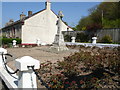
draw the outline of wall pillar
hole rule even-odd
[[[34,72],[31,67],[27,67],[30,66],[34,66],[34,69],[39,69],[40,65],[39,61],[35,59],[31,58],[33,57],[27,56],[25,56],[19,59],[16,59],[16,63],[15,64],[17,69],[19,69],[19,73],[18,78],[19,76],[18,81],[18,88],[37,88],[37,85],[36,76]]]

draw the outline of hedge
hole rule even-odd
[[[21,44],[21,39],[15,38],[2,38],[2,44],[7,44],[12,43],[13,40],[16,40],[17,42],[17,44]]]
[[[88,35],[87,35],[83,33],[77,33],[76,37],[76,41],[79,42],[88,42],[89,40],[89,39]]]
[[[65,41],[67,42],[71,42],[71,37],[73,36],[69,35],[65,35],[64,38]]]

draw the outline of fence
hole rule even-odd
[[[97,33],[98,39],[100,39],[106,35],[108,35],[112,38],[113,42],[117,42],[120,43],[120,28],[115,28],[117,29],[105,29],[97,30],[96,35]]]
[[[102,29],[94,31],[86,31],[88,30],[82,31],[63,31],[63,35],[66,36],[64,35],[68,35],[76,37],[77,33],[84,33],[91,36],[92,35],[94,34],[97,35],[98,40],[99,40],[105,36],[105,35],[109,35],[112,39],[114,43],[115,42],[120,43],[120,28],[110,28],[106,29]],[[91,39],[91,38],[90,37],[90,39]]]
[[[5,83],[8,88],[14,88],[12,89],[21,88],[37,88],[36,76],[35,69],[39,69],[40,65],[40,62],[38,60],[34,59],[33,58],[29,56],[25,56],[21,58],[15,60],[15,65],[17,69],[18,70],[14,71],[9,67],[7,66],[7,62],[5,56],[6,55],[12,56],[9,54],[8,54],[6,49],[2,48],[0,48],[0,77]],[[18,77],[16,74],[18,71]]]

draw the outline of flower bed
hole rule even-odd
[[[50,88],[91,88],[89,89],[96,88],[120,88],[120,80],[117,78],[120,78],[120,47],[112,49],[108,48],[104,48],[102,49],[94,47],[93,48],[89,48],[81,47],[79,52],[77,52],[69,56],[64,58],[64,61],[59,61],[56,63],[51,63],[50,61],[41,64],[41,69],[39,70],[38,71],[43,80],[47,83]]]

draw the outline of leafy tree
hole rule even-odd
[[[76,25],[77,30],[82,30],[84,28],[91,30],[95,29],[96,30],[102,28],[120,28],[120,9],[119,11],[120,7],[120,2],[104,2],[100,3],[98,6],[94,6],[93,8],[91,8],[88,10],[90,14],[86,17],[83,17],[79,22],[77,26]]]
[[[85,28],[92,23],[94,22],[92,21],[91,17],[83,17],[79,22],[79,23],[76,27],[78,31],[79,29],[79,31],[83,29],[84,28]]]

